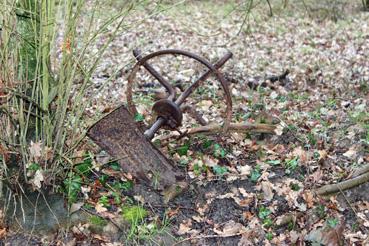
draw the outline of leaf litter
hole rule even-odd
[[[133,61],[130,51],[139,46],[145,53],[167,48],[178,48],[193,51],[213,61],[222,56],[226,48],[234,52],[234,57],[221,69],[229,80],[233,98],[233,120],[237,122],[277,122],[276,135],[231,133],[226,136],[193,136],[170,142],[160,149],[187,170],[191,185],[189,190],[169,203],[168,208],[153,208],[157,200],[130,192],[123,192],[127,199],[133,199],[151,209],[147,221],[154,220],[155,216],[168,215],[171,223],[170,233],[184,239],[182,244],[190,243],[196,245],[300,245],[307,241],[329,245],[364,245],[368,242],[369,216],[367,184],[352,190],[341,192],[329,200],[314,194],[314,189],[328,183],[338,182],[345,179],[355,167],[363,166],[369,162],[368,94],[369,90],[369,14],[357,13],[336,22],[328,20],[318,21],[310,18],[299,11],[267,17],[260,13],[250,22],[250,33],[239,29],[242,19],[236,15],[229,15],[224,11],[230,3],[191,2],[147,18],[145,10],[128,17],[131,24],[141,20],[136,28],[117,37],[107,52],[94,77],[94,85],[89,92],[94,95],[91,108],[86,109],[88,116],[125,102],[126,78]],[[209,79],[204,88],[196,93],[188,103],[199,107],[207,121],[221,122],[224,103],[220,87],[215,79]],[[111,218],[122,216],[119,201],[113,201],[111,192],[102,191],[102,183],[107,182],[101,178],[83,188],[83,195],[96,213]],[[165,58],[152,62],[156,68],[180,86],[186,86],[186,81],[192,81],[204,69],[196,64],[188,64],[187,60]],[[144,121],[149,124],[153,97],[146,96],[160,87],[143,71],[138,77],[136,101]],[[272,74],[279,74],[286,69],[290,69],[289,80],[285,85],[277,83],[255,89],[249,87],[249,81],[260,81]],[[93,163],[94,172],[125,182],[131,181],[130,173],[124,175],[103,165],[110,159],[97,157],[100,164]],[[39,159],[43,154],[42,143],[31,143],[29,148],[32,158]],[[122,74],[102,88],[103,81],[116,75],[113,64],[122,64]],[[41,169],[32,173],[34,187],[39,187],[44,179]],[[190,127],[197,122],[185,113],[183,129]],[[82,225],[77,225],[75,234],[91,233]],[[109,236],[92,235],[99,242],[109,243]],[[80,210],[84,203],[77,202],[71,205],[73,212]],[[106,201],[102,196],[110,197]]]

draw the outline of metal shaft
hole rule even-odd
[[[168,91],[169,95],[168,99],[171,100],[172,100],[175,98],[176,92],[172,85],[162,76],[147,62],[146,61],[143,65],[147,71],[161,83]],[[142,58],[141,51],[138,49],[134,49],[133,52],[134,55],[138,62]]]

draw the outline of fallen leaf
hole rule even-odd
[[[299,234],[295,231],[293,230],[289,232],[290,236],[290,239],[292,244],[296,243],[299,238]]]
[[[32,141],[31,141],[29,149],[30,154],[30,158],[35,162],[38,162],[41,156],[42,150],[42,142],[40,141],[35,143]]]
[[[73,203],[70,208],[70,211],[68,212],[73,213],[79,210],[84,204],[84,202],[80,202],[76,203]]]
[[[274,195],[272,187],[272,183],[268,181],[262,181],[261,184],[261,188],[264,194],[264,199],[267,201],[271,201],[273,199]]]
[[[302,196],[303,196],[304,199],[307,204],[308,208],[312,208],[314,205],[314,197],[312,192],[308,191],[304,192]]]
[[[242,166],[237,166],[237,169],[241,175],[249,175],[251,173],[252,169],[252,167],[248,165],[244,165]]]
[[[179,235],[183,235],[188,233],[190,232],[192,228],[191,227],[192,223],[188,220],[187,222],[183,223],[182,222],[179,226],[179,230],[178,228],[177,233]]]
[[[283,133],[284,128],[282,124],[281,124],[277,125],[277,126],[274,131],[275,131],[276,135],[281,136]]]
[[[229,220],[224,226],[222,230],[219,230],[215,228],[212,230],[217,234],[225,237],[230,236],[244,232],[246,228],[243,225],[232,220]]]
[[[97,213],[102,213],[107,211],[107,207],[106,209],[102,204],[98,203],[95,205],[95,209]]]
[[[342,155],[344,156],[351,159],[355,157],[357,153],[357,151],[352,147]]]
[[[308,160],[307,154],[305,150],[303,150],[301,146],[299,146],[293,150],[292,155],[293,156],[298,157],[300,162],[305,165]]]
[[[328,155],[326,150],[318,150],[319,156],[319,161],[322,160],[326,159]]]
[[[0,228],[0,239],[2,239],[6,237],[7,233],[6,228]]]
[[[44,181],[44,177],[41,171],[42,170],[37,170],[35,174],[33,180],[32,178],[32,182],[39,190],[41,187],[41,182]]]
[[[314,244],[318,243],[318,244],[322,245],[331,246],[338,246],[343,245],[342,242],[343,238],[344,224],[342,220],[340,223],[333,228],[328,225],[325,226],[325,227],[314,230],[311,231],[305,238],[305,240],[309,241]]]

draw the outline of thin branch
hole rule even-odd
[[[354,178],[365,173],[369,172],[369,163],[367,164],[366,164],[354,170],[352,174],[349,175],[349,178]]]
[[[200,239],[213,238],[223,238],[239,236],[245,233],[243,230],[242,232],[234,233],[235,234],[221,235],[207,235],[191,237],[184,239],[174,244],[173,245],[173,246],[178,245],[184,242],[196,239]]]
[[[261,124],[241,123],[231,123],[229,129],[227,130],[231,131],[242,132],[249,131],[261,133],[268,133],[275,134],[276,125],[265,124]],[[211,125],[203,126],[189,129],[186,133],[188,135],[190,134],[207,133],[211,134],[223,132],[224,129],[222,125],[217,125],[213,124]]]
[[[343,181],[339,183],[335,184],[331,184],[323,186],[317,189],[316,192],[319,195],[329,195],[335,193],[336,193],[342,190],[343,191],[348,189],[353,188],[360,185],[365,183],[369,181],[369,172],[368,172],[361,175],[351,179]]]
[[[268,4],[270,12],[270,17],[272,17],[273,16],[272,7],[269,0],[266,0]]]

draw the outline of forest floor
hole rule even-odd
[[[339,182],[355,175],[355,170],[369,164],[369,13],[357,10],[335,21],[306,15],[302,10],[277,11],[269,18],[267,6],[263,14],[252,14],[244,26],[241,12],[233,11],[233,4],[195,1],[177,5],[148,18],[149,9],[141,9],[134,12],[126,19],[136,27],[119,35],[108,50],[94,78],[94,87],[90,92],[94,97],[92,107],[87,110],[91,115],[98,111],[108,111],[125,101],[126,81],[134,60],[131,51],[138,46],[145,54],[162,49],[177,48],[194,52],[214,62],[230,50],[234,57],[220,69],[230,83],[233,105],[233,122],[278,124],[276,134],[244,133],[232,132],[226,135],[195,135],[171,141],[161,148],[162,152],[185,169],[190,185],[188,190],[163,207],[159,195],[138,184],[129,182],[113,161],[103,166],[109,158],[102,157],[99,149],[88,163],[86,159],[80,161],[94,166],[89,183],[79,192],[85,197],[75,202],[74,209],[92,210],[96,215],[94,219],[72,227],[71,235],[61,241],[72,244],[118,245],[123,244],[156,245],[302,245],[307,242],[329,245],[369,245],[369,183],[328,197],[317,196],[316,189],[326,184]],[[224,94],[216,79],[212,78],[196,91],[187,103],[197,108],[207,122],[222,122],[222,114],[225,110]],[[197,78],[205,69],[189,59],[165,57],[149,61],[180,88]],[[161,92],[158,84],[142,71],[137,82],[135,100],[143,122],[152,122],[151,106],[156,95]],[[273,83],[267,80],[265,86],[256,86],[270,76],[282,74],[286,70],[291,71],[284,80]],[[195,120],[185,113],[183,130],[196,125]],[[122,216],[132,223],[122,231],[123,224],[114,229]],[[104,226],[100,231],[91,229],[95,224]],[[156,143],[169,132],[162,130]],[[115,76],[107,85],[104,81]],[[122,203],[132,205],[121,208]],[[107,224],[98,218],[106,218]]]

